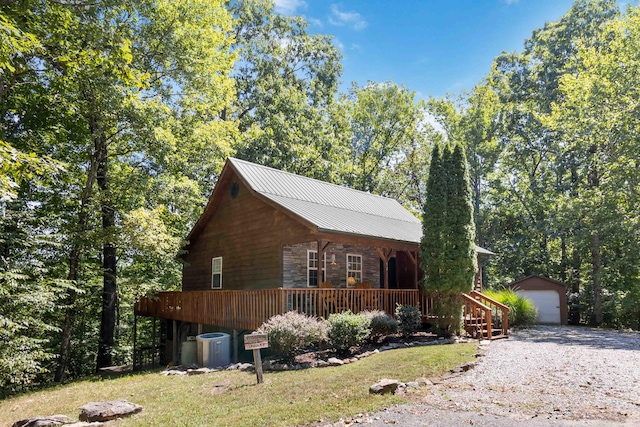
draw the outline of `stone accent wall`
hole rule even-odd
[[[380,287],[380,259],[375,248],[337,243],[332,243],[326,250],[326,276],[325,280],[333,283],[334,287],[346,287],[346,254],[362,255],[363,270],[362,272],[363,282],[370,282],[374,288]],[[283,247],[283,288],[296,288],[307,287],[307,250],[317,250],[317,242],[309,242]],[[331,251],[335,252],[336,266],[331,266]]]

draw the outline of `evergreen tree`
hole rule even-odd
[[[421,243],[421,257],[424,274],[423,288],[436,295],[436,304],[434,309],[439,319],[438,326],[445,334],[455,333],[459,330],[461,319],[461,293],[470,292],[476,267],[475,260],[475,228],[473,220],[473,209],[467,164],[463,149],[459,143],[451,150],[444,147],[442,155],[438,146],[433,151],[427,185],[423,221],[423,235]]]

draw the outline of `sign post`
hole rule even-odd
[[[257,377],[257,383],[259,384],[263,382],[263,373],[261,356],[260,349],[263,348],[268,348],[268,338],[267,334],[260,334],[252,333],[244,336],[245,350],[253,350],[254,361],[254,365]]]

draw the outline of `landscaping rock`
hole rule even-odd
[[[232,364],[227,367],[226,369],[229,370],[237,370],[241,364],[239,363],[235,363],[237,364]]]
[[[98,426],[102,426],[105,424],[101,422],[77,422],[75,423],[69,424],[65,424],[64,427],[83,427]]]
[[[142,411],[143,407],[134,403],[129,402],[125,400],[113,400],[115,401],[97,402],[91,402],[81,407],[81,412],[79,416],[80,421],[92,422],[97,421],[103,422],[126,416],[128,416]]]
[[[255,368],[253,364],[249,363],[243,363],[239,365],[237,369],[244,372],[249,372],[254,371]]]
[[[204,367],[205,368],[191,369],[187,370],[187,375],[196,375],[207,374],[212,372],[216,372],[216,370],[215,369],[211,369]]]
[[[329,362],[321,360],[318,360],[316,363],[316,367],[318,367],[318,368],[330,366]]]
[[[162,371],[162,373],[161,374],[166,376],[175,375],[181,376],[182,375],[187,375],[187,371],[173,369],[169,369],[169,370]]]
[[[475,367],[477,363],[475,362],[469,362],[452,369],[451,368],[451,373],[459,373],[466,372]]]
[[[371,386],[369,390],[370,394],[384,394],[393,393],[399,388],[400,382],[396,380],[392,379],[381,379],[376,383]]]
[[[421,378],[416,379],[416,380],[417,383],[422,386],[432,386],[434,383],[428,379],[423,377]]]
[[[13,423],[11,427],[38,427],[57,426],[62,425],[69,422],[69,418],[64,415],[53,415],[51,416],[39,416],[20,420]]]
[[[327,361],[330,366],[340,366],[344,364],[344,362],[340,359],[333,357],[331,359],[330,357]]]
[[[419,388],[419,383],[417,381],[414,381],[406,383],[406,387],[409,388]]]

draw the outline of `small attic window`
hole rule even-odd
[[[231,186],[230,193],[232,198],[236,198],[239,192],[239,185],[237,182],[233,182]]]

